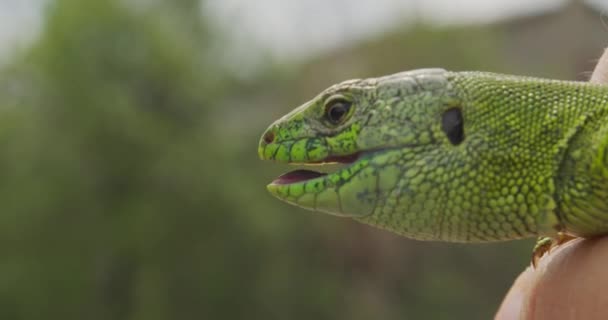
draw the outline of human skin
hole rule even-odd
[[[501,305],[494,319],[501,320],[521,319],[526,320],[533,319],[538,320],[551,319],[555,320],[566,319],[604,319],[608,318],[608,253],[608,236],[594,239],[575,239],[551,250],[541,258],[536,268],[528,267],[515,281]],[[595,83],[608,84],[608,48],[600,59],[591,77],[590,81]]]

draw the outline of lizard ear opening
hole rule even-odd
[[[463,118],[461,110],[458,108],[452,108],[445,111],[442,116],[442,129],[445,134],[452,145],[459,145],[464,139],[464,135]]]

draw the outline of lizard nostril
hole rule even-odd
[[[275,138],[275,136],[274,132],[270,131],[268,132],[266,132],[263,137],[263,141],[267,144],[269,144],[273,142]]]

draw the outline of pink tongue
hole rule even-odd
[[[316,178],[327,175],[326,173],[322,173],[308,170],[296,170],[287,173],[280,176],[271,183],[276,184],[289,184],[308,180]]]

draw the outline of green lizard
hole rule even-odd
[[[311,164],[342,163],[346,165],[335,172],[326,174],[308,170],[297,170],[280,176],[267,187],[271,194],[284,201],[304,208],[347,217],[415,239],[460,242],[487,242],[541,236],[536,248],[533,262],[552,246],[575,237],[590,237],[608,233],[608,87],[579,82],[570,82],[476,72],[452,72],[439,69],[423,69],[376,78],[350,80],[330,87],[316,97],[272,124],[261,137],[258,155],[263,159],[295,164]]]

